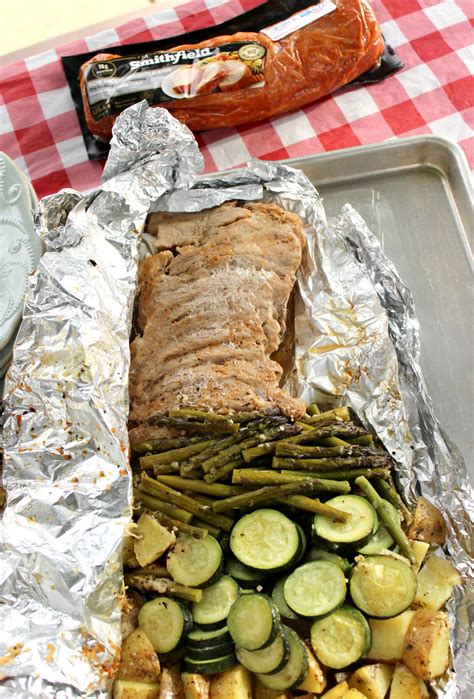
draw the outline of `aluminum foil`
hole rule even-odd
[[[273,201],[302,216],[308,241],[298,276],[295,328],[295,363],[286,386],[293,394],[328,405],[349,404],[382,440],[396,462],[401,487],[410,503],[420,491],[436,502],[449,518],[449,539],[446,551],[464,577],[464,586],[458,589],[451,605],[455,672],[433,686],[440,697],[468,696],[473,678],[469,678],[469,618],[468,575],[472,574],[468,482],[460,454],[439,427],[419,369],[418,327],[412,298],[359,215],[348,206],[335,221],[326,222],[323,205],[314,187],[302,173],[279,163],[251,161],[245,169],[196,179],[202,161],[190,132],[161,109],[147,109],[145,102],[125,110],[117,121],[103,187],[85,199],[69,191],[44,201],[39,226],[50,247],[29,287],[25,317],[7,384],[5,441],[8,505],[5,518],[0,617],[8,631],[0,649],[3,674],[8,678],[0,688],[0,696],[107,696],[119,644],[120,541],[130,513],[130,479],[126,455],[128,339],[136,273],[137,236],[148,210],[197,211],[234,199]],[[146,236],[141,236],[140,254],[147,254]]]

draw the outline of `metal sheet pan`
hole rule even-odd
[[[344,203],[348,202],[356,208],[379,239],[387,256],[394,262],[403,280],[414,294],[421,331],[421,365],[440,423],[462,452],[474,482],[473,445],[473,314],[472,240],[473,236],[472,193],[470,175],[464,155],[458,146],[445,139],[433,136],[418,136],[372,145],[285,161],[291,166],[301,168],[317,188],[322,197],[328,217],[337,214]]]

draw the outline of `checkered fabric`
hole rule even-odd
[[[432,133],[454,140],[464,149],[470,164],[474,169],[474,94],[472,30],[469,21],[474,14],[474,3],[469,0],[373,0],[373,7],[385,35],[406,65],[404,70],[380,83],[329,96],[292,113],[254,125],[214,130],[197,135],[205,160],[206,172],[239,166],[252,157],[274,160],[311,154],[417,134]],[[17,62],[1,68],[0,127],[0,148],[14,160],[30,179],[39,197],[64,187],[86,190],[98,185],[103,163],[88,160],[78,121],[59,57],[116,45],[162,38],[220,23],[260,4],[262,0],[194,0],[185,5],[132,21],[71,44]]]

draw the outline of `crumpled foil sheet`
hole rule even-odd
[[[420,371],[418,329],[412,298],[359,215],[347,205],[336,220],[328,222],[316,190],[302,173],[279,163],[251,161],[245,169],[196,179],[202,163],[190,133],[171,119],[165,110],[147,109],[144,102],[125,111],[118,120],[103,187],[66,214],[72,193],[61,193],[45,203],[40,225],[57,258],[55,286],[50,285],[50,256],[46,255],[28,293],[27,310],[8,383],[6,436],[8,504],[4,533],[8,571],[2,575],[6,605],[0,614],[8,623],[8,642],[0,651],[4,656],[13,643],[24,643],[19,655],[1,668],[8,679],[0,689],[0,696],[106,696],[110,684],[101,669],[113,665],[119,637],[117,596],[121,580],[117,554],[130,506],[130,474],[117,478],[117,469],[127,469],[125,454],[116,444],[126,445],[126,381],[129,357],[128,336],[136,270],[136,236],[151,201],[151,210],[198,211],[232,199],[273,201],[302,216],[308,240],[298,278],[295,325],[295,363],[286,387],[294,394],[326,405],[349,404],[382,440],[396,462],[400,483],[409,503],[421,492],[437,503],[449,518],[448,554],[465,579],[451,603],[455,672],[432,686],[441,697],[468,697],[471,685],[468,642],[470,611],[468,580],[471,570],[469,494],[463,459],[438,425]],[[58,386],[53,383],[52,368],[38,362],[48,348],[63,362],[75,401],[66,402],[76,425],[79,416],[88,430],[85,442],[56,423],[66,416]],[[92,277],[84,262],[90,253],[77,254],[86,241],[111,253],[110,240],[123,274],[102,268]],[[102,312],[111,303],[118,315],[90,318],[90,285],[103,294]],[[77,379],[84,359],[83,337],[93,337],[95,371]],[[89,273],[71,291],[65,264],[72,257]],[[48,587],[52,561],[62,586],[52,593]],[[78,310],[77,337],[69,339],[70,310]],[[108,485],[94,483],[99,463],[104,465]],[[73,457],[66,465],[53,454],[59,445]],[[120,371],[102,374],[102,363],[114,359]],[[89,436],[100,426],[103,442]],[[81,479],[81,487],[68,485],[75,476]],[[39,412],[22,416],[32,404]],[[148,254],[145,236],[139,254]],[[88,213],[95,202],[94,218]]]

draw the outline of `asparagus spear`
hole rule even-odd
[[[245,508],[252,507],[256,504],[262,502],[266,502],[287,496],[295,493],[308,492],[315,490],[313,479],[307,479],[300,482],[274,486],[265,486],[256,490],[245,493],[214,502],[212,506],[213,511],[217,513],[226,511],[237,508]]]
[[[125,584],[141,591],[156,592],[163,595],[169,594],[180,598],[194,602],[201,602],[202,594],[202,590],[185,586],[175,582],[166,578],[161,578],[150,576],[143,576],[131,573],[125,573],[124,578]]]
[[[219,540],[222,534],[222,530],[221,529],[203,521],[198,518],[193,517],[192,523],[194,527],[199,528],[205,528],[211,536]]]
[[[147,493],[164,497],[171,503],[190,512],[202,520],[222,529],[229,531],[233,525],[233,521],[231,518],[217,514],[211,511],[209,507],[199,504],[193,499],[149,477],[144,473],[141,480],[140,490]]]
[[[271,470],[235,469],[232,475],[232,482],[249,487],[275,485],[299,482],[306,480],[310,477],[315,485],[314,491],[325,492],[333,492],[342,494],[346,494],[350,492],[350,485],[348,481],[320,479],[308,473],[304,474],[289,472],[284,474]]]
[[[349,468],[370,467],[383,467],[388,466],[388,458],[384,454],[379,456],[344,457],[324,458],[313,459],[273,457],[272,463],[272,467],[276,469],[293,470],[309,470]]]
[[[212,444],[212,440],[206,440],[198,443],[188,445],[180,448],[157,454],[153,454],[140,457],[139,461],[141,470],[152,470],[155,466],[164,464],[177,463],[188,460],[193,456],[201,452]]]
[[[310,441],[318,441],[323,438],[338,436],[356,436],[365,435],[366,433],[364,429],[352,423],[342,421],[321,426],[313,427],[309,430],[303,432],[294,436],[284,439],[285,442],[297,444]]]
[[[168,571],[165,565],[154,563],[152,563],[147,566],[142,567],[138,567],[128,573],[132,575],[149,576],[171,578],[171,576]]]
[[[309,418],[305,418],[305,422],[308,424],[314,425],[322,421],[331,420],[331,421],[338,420],[346,421],[346,422],[350,421],[350,415],[348,407],[339,407],[334,409],[320,413],[314,414]]]
[[[337,437],[332,436],[317,440],[319,445],[329,447],[344,446],[348,446],[349,442],[341,439]]]
[[[168,476],[159,476],[156,480],[178,490],[182,490],[184,489],[192,492],[199,493],[216,497],[229,497],[243,492],[243,489],[238,487],[221,484],[209,484],[201,480],[182,478],[178,476]]]
[[[265,442],[258,445],[254,447],[249,448],[242,451],[242,456],[245,462],[249,463],[260,457],[274,454],[278,444],[281,444],[277,440],[272,442]]]
[[[188,534],[194,538],[200,539],[205,537],[208,533],[212,533],[209,529],[209,525],[204,524],[204,527],[197,526],[179,521],[179,520],[172,518],[165,514],[157,510],[153,511],[145,508],[140,508],[140,512],[146,513],[156,518],[162,525],[171,530],[175,529],[180,532]]]
[[[234,420],[232,416],[218,414],[213,412],[184,408],[169,410],[168,415],[173,418],[179,418],[189,420],[195,420],[207,422],[238,422],[238,420]]]
[[[148,419],[149,425],[158,425],[193,433],[208,434],[218,434],[233,433],[239,430],[240,424],[229,420],[214,422],[208,422],[204,423],[175,417],[171,417],[167,415],[159,414]]]
[[[165,515],[186,524],[190,522],[192,518],[192,514],[189,512],[161,499],[161,498],[143,491],[139,488],[135,490],[134,497],[137,502],[142,504],[150,510],[160,512]]]
[[[202,437],[183,436],[185,437],[181,437],[162,439],[152,439],[140,442],[131,443],[131,450],[137,453],[144,453],[149,452],[158,453],[175,449],[197,442],[202,441]]]
[[[239,432],[228,437],[217,440],[211,445],[203,451],[195,456],[191,457],[189,461],[194,466],[200,466],[203,462],[217,454],[221,451],[231,446],[241,442],[248,437],[249,433],[246,427],[246,429]]]
[[[408,524],[411,522],[411,514],[400,496],[396,490],[390,475],[386,481],[380,478],[375,478],[375,486],[382,496],[398,509],[402,513],[404,521]]]
[[[208,472],[221,467],[231,461],[245,449],[256,446],[261,443],[277,439],[281,436],[285,436],[289,434],[293,434],[295,430],[295,426],[288,423],[278,425],[274,427],[268,427],[260,430],[246,439],[239,443],[229,447],[207,460],[201,464],[204,471]]]
[[[358,446],[346,446],[326,447],[292,444],[281,442],[276,444],[276,448],[275,452],[276,456],[284,456],[298,458],[312,458],[331,457],[380,455],[379,451]]]
[[[159,464],[153,467],[153,472],[155,476],[160,475],[179,473],[180,465],[175,462],[174,463],[164,464]],[[143,469],[146,470],[148,469]]]
[[[385,479],[389,477],[391,471],[387,468],[357,468],[355,469],[342,469],[323,471],[318,470],[316,474],[318,478],[336,480],[353,480],[360,476],[364,476],[367,478],[372,478],[376,477]],[[286,475],[291,474],[299,475],[304,477],[309,475],[310,472],[302,471],[288,471],[282,470],[281,473]]]
[[[232,473],[234,469],[242,465],[242,459],[238,458],[236,460],[230,461],[219,468],[214,469],[204,475],[204,479],[206,483],[211,484],[218,480],[225,478]]]
[[[361,435],[357,437],[347,437],[347,441],[351,444],[363,446],[369,446],[373,445],[373,437],[369,434],[364,434],[366,435]]]
[[[376,491],[370,483],[364,476],[360,476],[355,481],[356,485],[364,492],[367,498],[376,510],[379,517],[399,547],[402,555],[409,559],[412,564],[417,562],[409,542],[398,521],[392,514],[391,510],[387,507],[387,503]]]
[[[317,404],[315,403],[311,403],[313,404],[310,404],[307,410],[307,412],[310,416],[322,414]]]
[[[332,507],[315,498],[310,498],[303,495],[292,495],[284,498],[278,498],[277,502],[285,505],[289,505],[298,509],[326,516],[337,521],[346,522],[350,520],[351,514]]]

